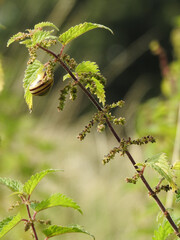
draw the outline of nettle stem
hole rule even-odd
[[[29,218],[29,219],[31,222],[31,226],[34,236],[35,240],[38,240],[38,238],[35,227],[34,228],[34,223],[33,223],[31,215],[30,210],[28,205],[26,205]]]
[[[30,223],[31,221],[31,227],[34,235],[34,239],[37,240],[38,240],[38,238],[35,227],[33,221],[33,219],[32,219],[29,207],[29,204],[26,203],[26,198],[25,200],[22,196],[21,198],[23,203],[24,202],[25,203],[27,211],[29,218]],[[27,221],[29,220],[25,220],[23,221]],[[29,202],[29,199],[28,200]]]
[[[40,48],[51,55],[54,56],[55,60],[59,62],[61,65],[72,78],[79,86],[82,90],[87,96],[99,111],[103,111],[102,107],[100,105],[88,90],[80,83],[76,77],[68,67],[60,58],[58,58],[60,57],[50,50],[43,47],[38,44],[39,49]],[[170,215],[157,195],[152,189],[144,176],[142,172],[140,175],[140,177],[145,186],[148,190],[149,191],[149,195],[152,196],[168,221],[171,225],[174,230],[176,235],[180,238],[180,233],[177,226]],[[106,116],[105,115],[107,125],[114,136],[119,143],[121,142],[121,138],[118,135],[110,122]],[[136,171],[139,173],[141,172],[138,167],[137,168],[136,162],[132,156],[129,152],[130,151],[125,151],[126,154]]]

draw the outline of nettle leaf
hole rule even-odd
[[[167,238],[172,232],[173,234],[173,230],[171,226],[168,221],[166,221],[162,224],[159,224],[158,229],[154,231],[154,233],[153,240],[167,240]]]
[[[100,73],[98,65],[94,62],[86,61],[84,61],[78,65],[75,70],[75,73],[79,74],[86,73]],[[91,81],[92,79],[95,84],[96,90],[94,93],[94,88],[89,84],[86,85],[86,88],[89,88],[91,92],[92,92],[96,95],[99,100],[100,103],[101,101],[104,107],[105,103],[105,93],[104,86],[99,80],[92,76]],[[63,80],[65,80],[70,77],[70,76],[66,74],[63,78]]]
[[[180,161],[178,161],[173,165],[173,169],[176,170],[180,170]]]
[[[43,232],[47,238],[49,238],[60,235],[67,233],[82,233],[86,234],[90,236],[94,239],[96,238],[88,232],[84,230],[81,226],[77,225],[69,226],[63,226],[51,225],[51,226],[44,230]]]
[[[33,63],[28,65],[26,70],[25,72],[25,76],[23,80],[23,86],[25,90],[25,92],[24,96],[27,104],[31,112],[32,108],[32,95],[29,90],[29,87],[32,82],[37,78],[38,73],[42,71],[44,67],[44,66],[40,61],[36,60]]]
[[[100,103],[101,101],[104,107],[105,104],[105,94],[104,85],[102,83],[101,84],[99,80],[94,77],[91,78],[95,84],[96,88],[96,90],[94,94],[96,95],[99,100]],[[89,88],[91,92],[91,88],[92,90],[92,92],[94,88],[89,84],[88,85],[87,83],[86,88]]]
[[[100,71],[98,65],[94,62],[86,61],[81,62],[83,63],[78,64],[78,65],[75,70],[76,71],[72,73],[75,75],[76,74],[87,73],[91,72],[92,73],[99,73]],[[71,78],[70,74],[65,74],[63,77],[63,81],[65,81],[67,79]]]
[[[15,215],[17,216],[12,216],[5,219],[0,222],[0,238],[2,237],[14,227],[21,221],[21,217],[20,214]]]
[[[175,189],[176,191],[176,185],[174,181],[174,173],[168,161],[167,160],[167,155],[166,157],[165,153],[161,153],[163,154],[158,154],[152,157],[153,158],[148,158],[146,161],[146,166],[150,166],[151,167],[159,173],[162,177],[166,179],[174,191]]]
[[[23,184],[19,181],[9,178],[4,178],[0,177],[0,184],[2,184],[8,187],[11,191],[16,192],[22,192],[23,186]]]
[[[49,22],[42,22],[37,24],[34,26],[34,30],[35,29],[46,27],[52,27],[56,29],[58,31],[59,31],[58,27],[56,27],[53,23]]]
[[[68,30],[59,36],[59,40],[63,45],[67,45],[69,42],[83,34],[93,29],[98,28],[103,28],[108,30],[112,33],[113,33],[111,29],[103,25],[98,24],[94,23],[86,22],[85,23],[77,25],[73,27],[72,27]]]
[[[65,74],[63,77],[63,81],[65,81],[67,79],[71,78],[70,74]]]
[[[97,73],[99,72],[99,68],[97,64],[94,62],[86,61],[81,62],[83,63],[78,64],[78,65],[75,70],[76,73],[86,73],[90,72],[93,73]]]
[[[59,193],[55,193],[57,194],[54,194],[45,200],[42,201],[38,203],[31,203],[31,208],[37,212],[41,211],[48,208],[58,206],[66,207],[70,207],[75,209],[79,211],[82,215],[82,210],[81,210],[79,205],[71,199],[64,195]]]
[[[8,46],[14,42],[14,41],[18,41],[22,38],[24,38],[24,33],[22,32],[18,32],[18,33],[14,35],[9,39],[7,43],[7,47],[10,47]]]
[[[37,185],[41,180],[44,177],[48,174],[51,173],[58,171],[59,171],[61,170],[48,169],[46,170],[45,170],[35,174],[36,175],[32,175],[30,179],[25,183],[23,189],[24,193],[27,193],[25,194],[31,195],[33,191]]]
[[[32,47],[34,45],[31,39],[27,39],[20,42],[20,44],[22,44],[26,45],[27,48]]]
[[[34,47],[37,43],[41,43],[43,40],[52,39],[56,39],[57,37],[50,34],[55,30],[51,30],[53,31],[38,31],[34,33],[32,38],[33,44]]]

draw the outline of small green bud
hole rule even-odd
[[[99,124],[97,127],[97,131],[100,132],[104,131],[105,127],[105,124]]]

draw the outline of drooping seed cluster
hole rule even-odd
[[[63,54],[61,58],[64,63],[71,69],[69,70],[73,70],[74,71],[77,65],[78,65],[74,58],[72,58],[67,54]]]
[[[132,145],[141,145],[146,144],[150,142],[153,143],[155,142],[155,138],[152,136],[148,136],[150,135],[146,136],[145,136],[141,138],[135,139],[132,140],[130,137],[126,140],[123,138],[121,139],[119,147],[116,147],[111,150],[108,154],[104,156],[103,163],[104,164],[108,163],[108,162],[114,158],[116,153],[120,153],[121,156],[125,156],[124,155],[127,151],[129,146]]]
[[[107,120],[108,118],[108,121],[113,123],[116,125],[124,125],[125,123],[125,118],[121,117],[117,118],[110,113],[111,109],[117,107],[122,107],[124,103],[123,101],[120,101],[111,105],[107,105],[101,110],[103,111],[98,111],[97,113],[93,115],[92,119],[85,127],[82,132],[78,135],[78,139],[81,140],[83,140],[86,136],[88,132],[89,134],[92,127],[96,122],[97,124],[97,130],[98,132],[102,132],[105,129]]]
[[[64,109],[66,99],[68,94],[69,94],[69,99],[73,101],[77,98],[77,87],[75,82],[71,82],[71,80],[64,88],[60,90],[60,96],[58,100],[59,100],[59,103],[58,110],[61,111]]]
[[[92,95],[94,91],[93,92],[94,87],[95,89],[96,87],[94,83],[93,78],[97,79],[104,87],[105,85],[107,80],[106,79],[103,75],[99,73],[94,73],[91,72],[87,73],[83,73],[79,74],[79,81],[83,84],[88,84],[92,87]]]

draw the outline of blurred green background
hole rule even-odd
[[[134,170],[126,158],[117,157],[105,167],[101,162],[104,155],[117,144],[109,132],[98,134],[94,128],[83,142],[79,142],[76,137],[88,122],[95,110],[86,97],[79,91],[76,103],[67,103],[63,112],[57,112],[59,89],[63,86],[62,79],[64,72],[60,67],[56,69],[54,87],[47,96],[34,98],[34,111],[30,114],[23,98],[23,91],[22,82],[28,59],[27,49],[16,43],[7,48],[6,45],[9,38],[16,33],[32,27],[39,22],[46,21],[51,21],[63,32],[72,26],[86,21],[98,23],[108,26],[113,30],[114,36],[102,29],[91,31],[75,40],[66,51],[79,62],[84,60],[97,61],[102,73],[107,77],[107,102],[111,103],[123,98],[126,102],[124,109],[115,113],[125,116],[127,120],[126,127],[117,131],[123,136],[142,136],[149,133],[148,119],[155,110],[151,106],[158,106],[158,98],[161,93],[160,87],[162,78],[159,68],[158,58],[149,51],[149,43],[155,39],[159,40],[166,50],[169,61],[173,60],[173,49],[170,39],[171,32],[174,26],[174,18],[180,14],[180,1],[176,0],[167,1],[163,0],[83,0],[0,0],[0,57],[2,64],[3,74],[0,70],[0,76],[4,81],[4,88],[0,95],[0,175],[19,179],[24,182],[32,174],[47,168],[58,168],[64,171],[44,179],[34,196],[42,200],[48,193],[61,192],[73,198],[81,207],[84,212],[83,216],[70,209],[48,209],[44,216],[51,219],[54,224],[66,224],[77,223],[82,225],[98,239],[108,240],[135,239],[152,239],[153,230],[156,226],[156,216],[159,209],[149,196],[140,182],[134,186],[125,183],[125,178],[134,175]],[[167,110],[162,107],[164,112],[154,117],[154,121],[159,120],[160,125],[167,118],[166,114],[171,109],[170,119],[174,121],[170,126],[165,124],[162,132],[169,128],[169,135],[165,133],[161,137],[167,144],[169,148],[157,141],[157,145],[146,148],[132,147],[131,152],[138,162],[160,151],[165,151],[171,158],[176,128],[177,101],[169,104]],[[9,197],[9,191],[1,186],[0,191],[0,219],[12,214],[6,212],[14,197]],[[3,238],[9,240],[20,239],[30,239],[29,234],[23,232],[23,225],[19,226]],[[88,236],[81,236],[77,235],[63,236],[60,239],[88,239]],[[156,99],[145,107],[146,111],[142,115],[143,104],[151,98]],[[151,170],[148,175],[152,184],[155,184]],[[45,53],[40,53],[40,58],[43,62],[46,58]],[[162,194],[163,202],[166,196]],[[168,135],[169,142],[165,141]],[[152,132],[156,135],[157,131]]]

